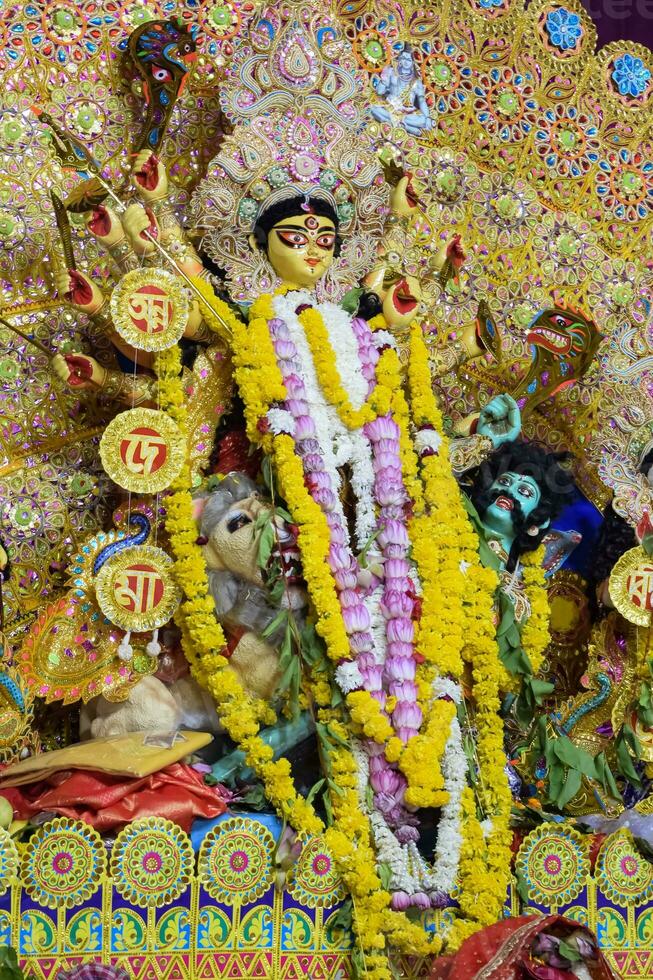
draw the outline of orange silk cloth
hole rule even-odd
[[[13,806],[16,819],[27,819],[42,812],[52,812],[89,823],[101,832],[111,831],[135,819],[154,815],[166,818],[176,823],[188,833],[195,817],[213,818],[225,813],[230,796],[221,786],[206,786],[201,774],[185,764],[177,763],[143,778],[127,778],[94,771],[81,770],[55,773],[47,779],[31,785],[0,790]]]

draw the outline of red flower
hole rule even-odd
[[[649,555],[653,554],[653,525],[648,510],[645,510],[642,517],[636,527],[636,535],[638,540]]]

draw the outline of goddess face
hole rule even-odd
[[[272,227],[268,235],[267,248],[267,257],[275,272],[283,282],[291,283],[304,288],[312,289],[323,276],[333,262],[336,240],[336,229],[332,220],[327,217],[300,212],[296,215],[282,219]],[[256,244],[250,239],[251,245]]]

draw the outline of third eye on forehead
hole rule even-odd
[[[334,232],[335,228],[332,222],[327,219],[321,220],[308,215],[305,219],[298,219],[281,222],[274,226],[274,231],[297,231],[304,232],[309,231],[330,232]]]

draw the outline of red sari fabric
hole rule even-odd
[[[55,773],[49,779],[27,786],[8,788],[0,791],[13,805],[16,819],[27,819],[41,812],[52,812],[89,823],[102,833],[113,830],[135,819],[153,815],[170,819],[189,833],[194,817],[213,818],[225,813],[227,801],[220,786],[211,787],[206,785],[201,774],[187,765],[177,763],[144,778],[127,778],[94,771],[81,770]]]
[[[430,980],[532,980],[576,980],[575,974],[564,970],[535,963],[529,955],[532,944],[540,933],[570,934],[583,927],[576,923],[557,915],[543,916],[538,915],[504,919],[484,929],[465,940],[456,954],[437,958],[433,964]],[[586,964],[593,980],[619,980],[599,950],[599,959],[591,964]],[[589,938],[594,939],[589,931],[584,930]]]

